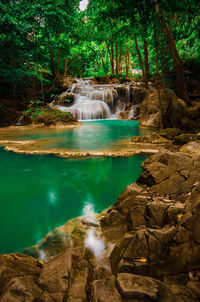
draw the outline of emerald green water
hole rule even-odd
[[[129,184],[135,181],[141,171],[141,163],[148,155],[138,155],[128,158],[110,158],[94,159],[94,158],[82,160],[76,159],[62,159],[51,156],[35,156],[19,155],[11,152],[7,152],[0,149],[0,201],[1,205],[0,218],[0,253],[7,253],[22,250],[26,247],[36,243],[49,231],[55,227],[64,224],[67,220],[80,215],[85,202],[90,202],[94,204],[96,211],[100,211],[108,207],[114,203],[119,195],[125,188]]]
[[[17,138],[24,139],[33,139],[50,138],[54,138],[53,143],[50,141],[46,148],[63,148],[79,150],[99,150],[111,148],[114,144],[120,140],[125,139],[129,139],[134,136],[138,136],[147,135],[153,131],[150,130],[139,128],[139,123],[136,121],[112,120],[100,120],[96,121],[88,121],[82,122],[83,126],[75,128],[65,130],[59,129],[52,129],[51,128],[49,132],[48,129],[41,130],[38,133],[37,130],[29,130],[29,133],[23,134]]]

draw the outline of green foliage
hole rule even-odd
[[[78,8],[80,0],[40,0],[36,1],[24,0],[17,1],[13,0],[0,0],[0,93],[9,97],[22,99],[43,98],[47,97],[52,98],[58,93],[57,88],[65,75],[90,77],[97,76],[106,76],[114,73],[122,79],[128,78],[141,79],[141,75],[132,75],[132,69],[141,69],[136,48],[135,40],[137,37],[138,45],[143,63],[145,58],[144,53],[144,39],[147,43],[150,68],[149,72],[153,79],[155,74],[164,80],[168,78],[173,81],[173,63],[157,17],[155,6],[156,0],[124,0],[120,1],[116,0],[90,0],[86,11],[80,12]],[[164,12],[168,23],[176,42],[178,52],[187,69],[195,65],[200,66],[199,54],[200,50],[200,35],[199,31],[200,23],[200,3],[194,0],[173,1],[159,0],[159,5]],[[120,66],[117,73],[116,69],[117,61]],[[130,56],[128,64],[128,56]]]
[[[24,111],[24,114],[25,120],[29,118],[32,123],[42,123],[47,126],[52,124],[61,123],[72,123],[77,121],[77,119],[70,114],[72,113],[66,112],[62,112],[59,110],[55,108],[53,108],[49,106],[44,106],[46,107],[30,107],[28,110]]]

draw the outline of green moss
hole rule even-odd
[[[72,123],[77,122],[77,121],[76,117],[72,116],[71,113],[67,112],[61,112],[59,109],[53,108],[49,106],[44,106],[46,107],[39,107],[33,108],[24,112],[25,116],[28,116],[30,119],[32,123],[44,123],[46,126],[58,123]]]

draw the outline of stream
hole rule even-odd
[[[118,197],[128,185],[135,181],[141,172],[141,164],[149,155],[142,154],[129,157],[109,157],[80,159],[80,158],[69,159],[60,158],[49,155],[42,156],[22,155],[4,151],[1,147],[0,152],[0,200],[1,204],[0,219],[0,253],[8,253],[18,251],[22,251],[27,247],[35,244],[54,228],[63,225],[68,220],[81,215],[84,206],[88,203],[93,204],[95,212],[99,212],[114,204]],[[84,119],[82,126],[69,129],[36,128],[10,132],[9,136],[3,139],[34,140],[42,140],[46,141],[45,148],[54,149],[52,148],[79,150],[101,150],[108,149],[113,150],[120,141],[129,139],[134,136],[148,135],[149,130],[140,129],[138,121],[128,121],[113,119],[114,115],[118,112],[120,102],[116,89],[108,87],[100,87],[87,82],[79,82],[71,88],[70,93],[76,94],[76,99],[72,107],[58,107],[65,111],[71,111],[80,119]],[[125,90],[129,97],[129,85]],[[91,121],[86,121],[87,117]]]

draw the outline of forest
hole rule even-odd
[[[200,302],[200,0],[0,0],[0,302]]]
[[[1,0],[0,5],[0,75],[1,83],[0,87],[1,95],[7,98],[27,103],[34,100],[48,102],[59,92],[66,76],[70,75],[74,77],[116,77],[122,80],[141,80],[145,83],[152,81],[159,85],[167,85],[173,87],[181,98],[190,103],[189,94],[194,94],[195,82],[199,78],[200,64],[200,35],[199,30],[200,22],[199,18],[200,6],[199,1],[195,0],[172,1],[146,0],[136,1],[130,0],[114,1],[104,1],[90,0],[85,10],[80,11],[78,0],[34,1],[27,0],[11,1]]]

